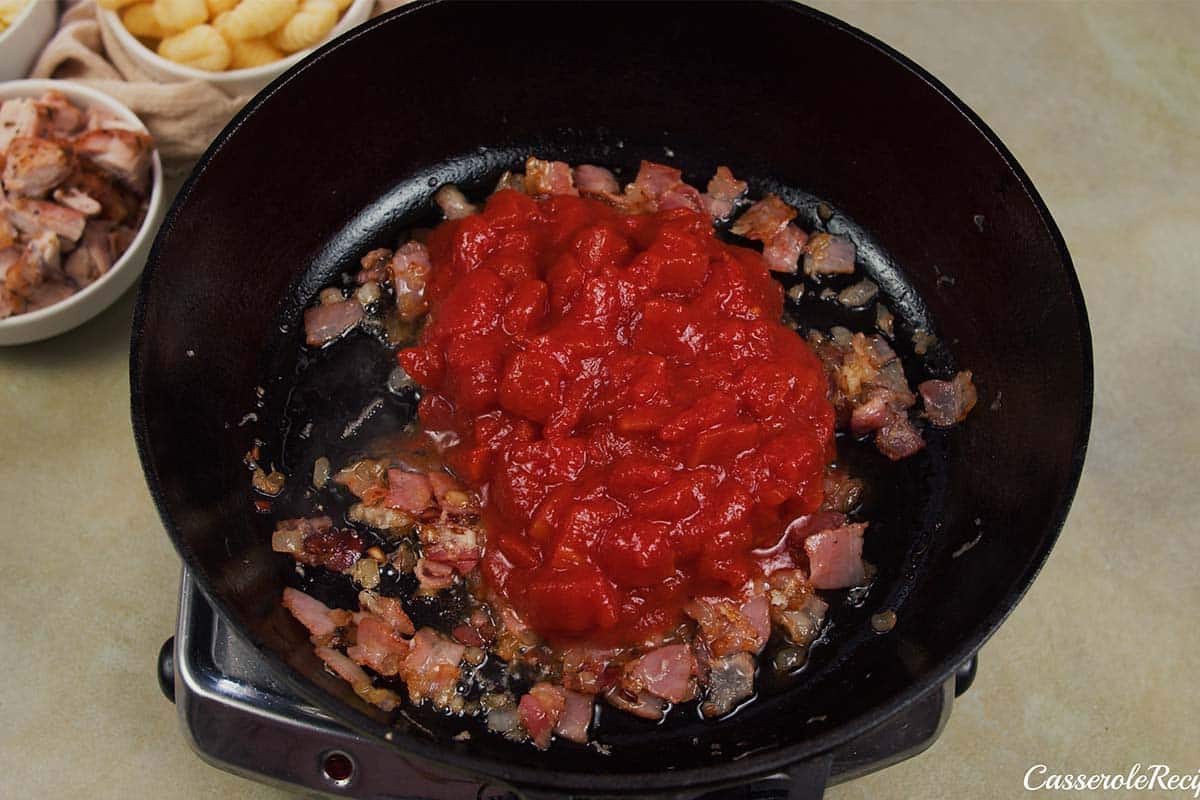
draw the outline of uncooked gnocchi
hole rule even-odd
[[[120,12],[120,18],[126,29],[135,36],[146,39],[163,39],[175,31],[164,27],[159,21],[152,2],[138,2],[123,8]]]
[[[165,29],[171,31],[185,31],[208,21],[208,11],[204,0],[153,0],[154,13],[160,25]]]
[[[289,53],[312,47],[326,37],[338,20],[338,10],[331,0],[304,0],[299,10],[281,27],[272,34],[270,42],[283,51]]]
[[[159,44],[158,53],[163,57],[181,64],[203,70],[218,71],[228,68],[232,57],[231,50],[223,35],[210,25],[202,24],[165,38]]]
[[[265,39],[250,39],[246,40],[230,39],[229,43],[232,55],[230,69],[243,69],[261,66],[268,64],[283,58],[285,54]]]
[[[269,34],[282,26],[297,12],[299,4],[296,0],[242,0],[228,14],[221,31],[234,38],[243,39],[258,38]]]
[[[266,65],[315,46],[329,36],[342,14],[355,0],[97,0],[102,7],[116,11],[126,29],[154,49],[163,58],[192,67],[213,71],[246,69]],[[7,3],[22,3],[27,0],[0,0],[0,14]]]

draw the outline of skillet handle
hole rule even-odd
[[[825,754],[788,767],[786,772],[771,776],[740,787],[732,787],[701,795],[695,800],[821,800],[830,775],[833,755]]]

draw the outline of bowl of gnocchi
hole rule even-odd
[[[151,77],[164,82],[203,80],[233,96],[257,92],[322,43],[367,20],[375,0],[100,0],[100,22]]]

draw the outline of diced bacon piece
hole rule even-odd
[[[972,380],[972,373],[968,371],[960,371],[949,381],[929,380],[919,384],[918,389],[923,401],[925,414],[932,424],[938,427],[948,427],[963,421],[977,403],[977,392]]]
[[[360,285],[370,282],[382,283],[388,281],[391,276],[390,270],[388,265],[394,254],[392,250],[385,248],[379,248],[369,252],[360,259],[360,270],[355,277],[356,282]]]
[[[4,188],[8,193],[33,198],[41,198],[70,175],[72,171],[72,165],[67,153],[55,142],[44,139],[28,137],[17,137],[10,144],[4,157],[3,180]]]
[[[798,263],[808,238],[806,233],[795,224],[787,224],[780,233],[764,244],[763,254],[764,260],[770,270],[788,273],[795,273],[798,268]]]
[[[496,638],[496,653],[503,659],[511,662],[539,642],[538,637],[529,626],[517,613],[511,606],[501,605],[498,610],[499,626],[499,632]]]
[[[533,195],[569,195],[578,196],[579,193],[575,186],[571,168],[567,163],[559,161],[544,161],[531,156],[526,161],[525,187],[528,194]]]
[[[433,491],[429,480],[424,474],[404,471],[400,469],[389,469],[387,473],[388,493],[384,502],[388,507],[401,510],[418,516],[433,505]]]
[[[439,189],[435,194],[433,199],[444,215],[446,219],[459,219],[469,216],[478,212],[477,207],[470,203],[462,192],[454,184],[447,184]]]
[[[615,684],[620,678],[620,669],[613,664],[618,651],[609,649],[603,650],[581,647],[567,649],[563,655],[563,684],[569,689],[589,695],[601,694]]]
[[[449,564],[420,557],[413,572],[419,580],[419,589],[422,594],[434,594],[450,587],[454,581],[454,567]]]
[[[589,695],[569,690],[564,690],[565,706],[555,725],[554,732],[558,735],[575,742],[582,744],[588,742],[588,730],[592,722],[594,713],[594,699]]]
[[[6,210],[9,221],[19,230],[30,236],[35,236],[45,230],[50,230],[69,242],[77,242],[84,232],[86,221],[85,216],[74,209],[64,207],[52,202],[18,197],[12,199]]]
[[[549,748],[552,735],[559,719],[566,707],[566,691],[560,687],[543,682],[534,685],[527,694],[522,697],[518,705],[518,710],[522,723],[534,744],[541,749]]]
[[[701,194],[696,188],[681,182],[662,193],[658,198],[658,209],[667,210],[678,208],[685,208],[695,211],[701,211],[703,207]]]
[[[346,649],[347,655],[359,664],[369,667],[381,675],[390,677],[399,674],[410,649],[408,641],[402,638],[396,630],[383,618],[367,613],[359,613],[354,616],[355,624],[355,644]]]
[[[422,554],[426,560],[450,565],[461,574],[466,575],[474,568],[482,556],[481,544],[477,529],[443,520],[425,523],[419,525],[419,537],[422,547]]]
[[[306,309],[304,313],[304,324],[306,335],[306,343],[310,346],[322,346],[340,337],[358,325],[364,318],[363,306],[354,300],[319,305]]]
[[[884,389],[875,389],[870,392],[864,401],[855,405],[852,410],[850,425],[852,432],[860,434],[878,430],[893,422],[904,410],[903,398],[899,398],[895,393]]]
[[[49,124],[49,116],[46,109],[39,107],[35,101],[29,98],[11,98],[0,104],[0,152],[6,151],[13,140],[19,137],[41,137],[46,134]]]
[[[386,477],[387,465],[384,461],[362,459],[338,471],[333,477],[334,482],[345,487],[355,496],[361,499],[368,506],[376,504],[383,500],[388,492]]]
[[[532,694],[525,694],[518,703],[518,711],[521,722],[534,744],[540,749],[545,749],[549,747],[555,721],[550,714]]]
[[[856,255],[854,243],[844,237],[823,233],[818,233],[809,238],[805,248],[803,269],[806,275],[813,276],[831,274],[853,274]]]
[[[622,711],[644,719],[659,720],[664,716],[666,709],[666,701],[647,692],[631,692],[620,686],[615,686],[604,693],[604,698],[609,704]]]
[[[899,460],[913,455],[925,447],[925,443],[919,433],[906,416],[901,416],[882,428],[876,433],[875,442],[876,448],[883,454],[892,460]]]
[[[323,566],[338,572],[346,572],[360,559],[363,546],[361,538],[352,530],[331,529],[333,530],[315,532],[307,536],[304,543],[304,561],[310,565]]]
[[[860,504],[865,488],[862,479],[852,477],[844,469],[828,469],[823,479],[823,495],[822,508],[843,514],[849,513]],[[824,527],[837,527],[844,523],[840,522],[834,525],[827,525]]]
[[[684,702],[693,698],[696,692],[694,677],[696,673],[695,657],[687,645],[678,644],[663,646],[651,651],[626,667],[626,683],[673,703]]]
[[[384,596],[370,590],[362,590],[358,596],[360,607],[384,620],[396,632],[403,635],[412,635],[415,631],[413,623],[403,608],[402,602],[396,598]]]
[[[341,627],[346,626],[351,620],[351,614],[343,610],[330,608],[304,592],[289,587],[284,589],[282,601],[283,606],[308,630],[313,638],[329,637]]]
[[[768,594],[772,622],[781,629],[792,643],[799,646],[806,646],[818,637],[827,606],[814,592],[804,573],[798,569],[787,569],[774,572],[768,577],[769,587]]]
[[[866,576],[862,557],[863,535],[866,527],[866,523],[858,523],[820,532],[808,537],[803,544],[809,560],[810,570],[809,580],[814,587],[820,589],[839,589],[861,585]]]
[[[370,679],[362,669],[343,653],[326,647],[316,647],[315,652],[328,668],[351,685],[360,697],[386,711],[392,711],[400,704],[400,698],[389,690],[374,687]]]
[[[428,249],[420,242],[410,241],[399,248],[391,259],[390,266],[391,278],[396,300],[398,315],[402,321],[413,322],[427,312],[428,305],[424,295],[426,285],[432,269]]]
[[[701,636],[712,655],[720,656],[743,651],[757,653],[764,647],[770,634],[769,608],[764,594],[756,593],[740,604],[725,600],[691,600],[683,610],[699,624]]]
[[[754,676],[756,667],[754,658],[749,652],[740,652],[715,659],[710,663],[708,683],[706,689],[706,701],[700,705],[703,715],[710,718],[723,716],[731,712],[739,704],[754,694]]]
[[[613,172],[605,168],[593,165],[584,164],[576,167],[574,176],[579,192],[584,195],[608,195],[617,194],[620,190],[619,184]]]
[[[503,190],[510,190],[519,192],[523,194],[526,193],[525,180],[525,175],[522,173],[516,173],[506,170],[499,179],[493,191],[493,193]]]
[[[784,229],[797,215],[797,211],[774,194],[769,194],[749,207],[734,223],[731,229],[733,233],[756,241],[769,242],[781,233]]]
[[[153,143],[150,136],[143,131],[105,128],[85,132],[74,139],[74,151],[99,168],[114,176],[123,184],[143,196],[148,194]]]
[[[844,513],[829,511],[818,511],[813,514],[797,517],[787,526],[786,531],[789,543],[793,546],[800,547],[808,536],[829,529],[844,526],[847,518]]]
[[[634,183],[646,198],[656,201],[672,189],[683,183],[681,171],[669,166],[647,161],[641,161]]]
[[[428,699],[440,707],[445,705],[455,692],[455,688],[461,677],[460,665],[465,649],[463,645],[445,638],[430,628],[421,628],[411,640],[411,650],[402,667],[401,673],[407,685],[410,697],[415,704]]]
[[[272,536],[272,549],[276,552],[291,554],[299,560],[304,556],[304,541],[309,534],[319,531],[332,529],[332,519],[327,516],[313,518],[301,518],[282,520],[278,522]]]
[[[746,182],[735,179],[731,171],[725,166],[719,166],[707,185],[707,190],[702,199],[705,211],[715,220],[722,220],[726,218],[732,213],[736,200],[747,191],[748,186]]]
[[[476,629],[466,624],[455,626],[451,633],[452,637],[457,641],[467,646],[483,648],[486,644],[485,641]]]
[[[438,505],[445,511],[455,514],[466,514],[478,512],[478,503],[473,493],[466,490],[451,476],[444,472],[434,471],[427,475],[434,492]]]
[[[59,188],[54,190],[53,199],[61,205],[71,208],[89,217],[99,215],[103,209],[100,202],[75,187]]]

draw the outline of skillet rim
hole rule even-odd
[[[762,4],[785,8],[848,35],[885,56],[898,67],[911,73],[966,119],[997,153],[1033,206],[1050,239],[1064,271],[1078,323],[1081,369],[1079,430],[1073,445],[1068,477],[1052,513],[1041,548],[1020,573],[1008,597],[981,617],[952,652],[901,692],[867,712],[844,721],[815,736],[743,758],[702,767],[649,773],[617,773],[566,771],[512,765],[489,756],[468,755],[442,749],[436,740],[427,740],[378,723],[352,706],[336,702],[266,647],[239,620],[202,572],[190,571],[206,598],[243,639],[252,645],[291,691],[325,710],[356,731],[395,746],[404,756],[415,756],[473,775],[483,775],[521,788],[616,793],[644,790],[694,790],[765,776],[827,752],[895,715],[944,682],[995,633],[1032,585],[1058,539],[1077,490],[1088,446],[1094,403],[1094,364],[1091,332],[1082,289],[1063,236],[1025,170],[990,127],[952,91],[919,64],[878,39],[826,13],[790,0],[757,0]],[[418,0],[377,17],[336,38],[281,75],[247,103],[206,149],[177,195],[160,226],[139,284],[133,317],[130,356],[131,416],[139,458],[159,517],[186,566],[194,560],[170,514],[152,456],[143,397],[141,360],[148,288],[157,270],[164,236],[173,231],[195,187],[212,162],[249,117],[295,79],[338,49],[394,20],[448,0]]]

